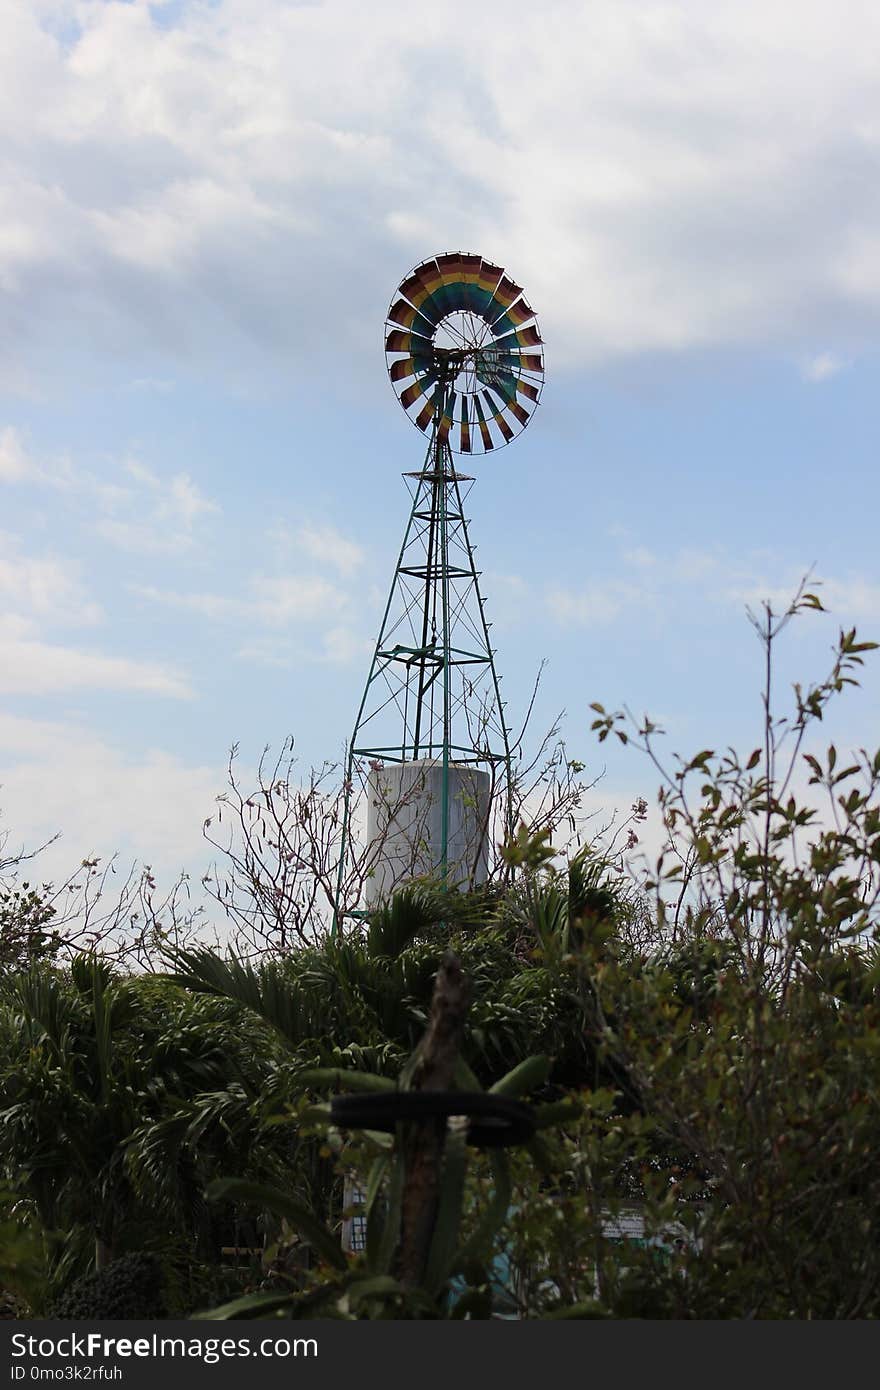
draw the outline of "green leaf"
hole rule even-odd
[[[537,1134],[524,1146],[538,1169],[543,1173],[549,1175],[554,1171],[554,1160],[552,1152],[541,1136]]]
[[[494,1189],[491,1199],[472,1234],[459,1251],[454,1263],[454,1270],[460,1270],[471,1260],[479,1257],[482,1252],[490,1250],[495,1236],[505,1220],[510,1206],[512,1191],[508,1157],[502,1150],[495,1150],[488,1153],[494,1179]]]
[[[552,1066],[552,1059],[545,1055],[539,1054],[526,1059],[490,1087],[490,1094],[506,1096],[514,1098],[528,1093],[544,1084],[549,1076]]]
[[[353,1305],[364,1299],[372,1297],[385,1297],[403,1294],[404,1290],[399,1281],[388,1275],[376,1275],[360,1280],[356,1280],[350,1284],[347,1291],[349,1303]]]
[[[308,1086],[319,1088],[328,1087],[341,1090],[346,1089],[357,1092],[388,1092],[397,1089],[397,1084],[394,1080],[372,1073],[333,1068],[311,1068],[297,1074],[297,1080]]]
[[[242,1296],[210,1310],[191,1314],[191,1320],[228,1320],[250,1318],[259,1318],[261,1314],[276,1311],[290,1304],[292,1296],[290,1292],[276,1293],[253,1293]]]
[[[368,1267],[372,1268],[377,1266],[377,1259],[384,1227],[384,1217],[378,1200],[382,1184],[389,1168],[390,1155],[384,1154],[375,1160],[371,1168],[365,1196],[364,1211],[366,1219],[366,1255]]]
[[[450,1125],[445,1142],[436,1221],[425,1273],[425,1285],[431,1295],[439,1293],[453,1269],[460,1232],[466,1162],[466,1124]]]
[[[536,1130],[540,1130],[578,1118],[583,1112],[583,1106],[579,1101],[573,1098],[569,1098],[535,1107]]]
[[[458,1056],[455,1063],[453,1077],[455,1084],[459,1089],[480,1092],[483,1088],[473,1071],[462,1057]]]
[[[390,1269],[399,1240],[403,1191],[405,1175],[403,1156],[398,1154],[393,1164],[388,1195],[387,1210],[383,1218],[379,1215],[379,1203],[374,1203],[368,1226],[368,1249],[372,1246],[376,1247],[375,1272],[379,1273],[386,1272]],[[381,1234],[377,1240],[370,1241],[370,1220],[381,1224]]]

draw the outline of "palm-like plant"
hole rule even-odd
[[[200,1122],[203,1140],[208,1131],[206,1093],[214,1096],[214,1110],[243,1108],[257,1096],[271,1064],[268,1045],[247,1047],[238,1017],[213,1001],[195,999],[162,981],[117,977],[94,956],[74,959],[69,973],[37,969],[4,980],[0,989],[0,1166],[16,1193],[29,1204],[46,1232],[89,1233],[96,1267],[103,1267],[122,1246],[140,1243],[159,1215],[173,1211],[179,1229],[197,1232],[200,1198],[212,1145],[203,1141],[201,1165],[192,1163],[194,1146],[186,1133]],[[227,1161],[233,1127],[213,1124],[213,1150]],[[235,1155],[241,1158],[240,1126]]]
[[[343,1066],[396,1076],[425,1026],[434,977],[444,951],[451,945],[471,981],[472,1001],[463,1054],[483,1084],[490,1085],[513,1064],[538,1051],[566,1058],[566,1071],[575,1078],[593,1059],[576,1021],[581,1012],[570,974],[559,963],[586,937],[611,943],[622,906],[621,895],[605,865],[584,853],[562,873],[547,869],[525,876],[520,887],[506,892],[449,893],[427,882],[406,887],[373,913],[362,930],[296,949],[284,958],[253,964],[207,949],[179,950],[170,954],[174,981],[193,991],[232,1001],[271,1026],[280,1042],[301,1066]]]

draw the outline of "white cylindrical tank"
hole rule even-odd
[[[443,762],[433,759],[372,766],[368,777],[367,834],[370,871],[365,886],[365,901],[368,908],[415,878],[439,873],[442,854]],[[448,811],[447,878],[450,885],[466,887],[485,882],[488,871],[488,828],[491,782],[489,773],[472,765],[452,763],[448,768]]]

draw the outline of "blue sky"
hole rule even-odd
[[[603,776],[591,803],[610,812],[654,791],[656,778],[633,754],[595,745],[588,731],[591,699],[657,714],[677,750],[755,741],[761,663],[743,610],[766,594],[782,600],[813,565],[832,616],[806,618],[787,633],[779,678],[820,675],[839,625],[880,636],[876,472],[880,281],[880,13],[872,3],[713,4],[562,0],[511,16],[509,5],[295,4],[280,0],[175,1],[7,0],[0,91],[3,145],[0,187],[0,805],[15,844],[63,831],[45,870],[59,875],[88,854],[150,863],[165,877],[206,867],[200,828],[222,786],[227,749],[238,740],[245,766],[293,733],[304,765],[339,755],[355,713],[408,508],[401,472],[419,466],[424,443],[393,400],[381,350],[383,317],[396,286],[415,262],[444,249],[474,250],[505,265],[526,288],[547,342],[547,387],[535,421],[513,446],[476,464],[469,510],[512,723],[545,659],[536,730],[564,708],[570,751]],[[880,682],[871,666],[828,729],[843,744],[875,743]]]

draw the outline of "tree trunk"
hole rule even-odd
[[[423,1283],[427,1259],[436,1222],[439,1180],[446,1129],[446,1119],[440,1118],[411,1123],[404,1144],[405,1179],[402,1203],[399,1267],[401,1282],[408,1287],[418,1287]],[[469,999],[468,985],[457,957],[447,951],[436,979],[428,1028],[420,1046],[420,1053],[412,1078],[412,1089],[426,1091],[450,1090],[461,1043]]]
[[[110,1243],[103,1238],[100,1234],[97,1234],[95,1240],[95,1267],[96,1271],[101,1271],[114,1259],[114,1252]]]

